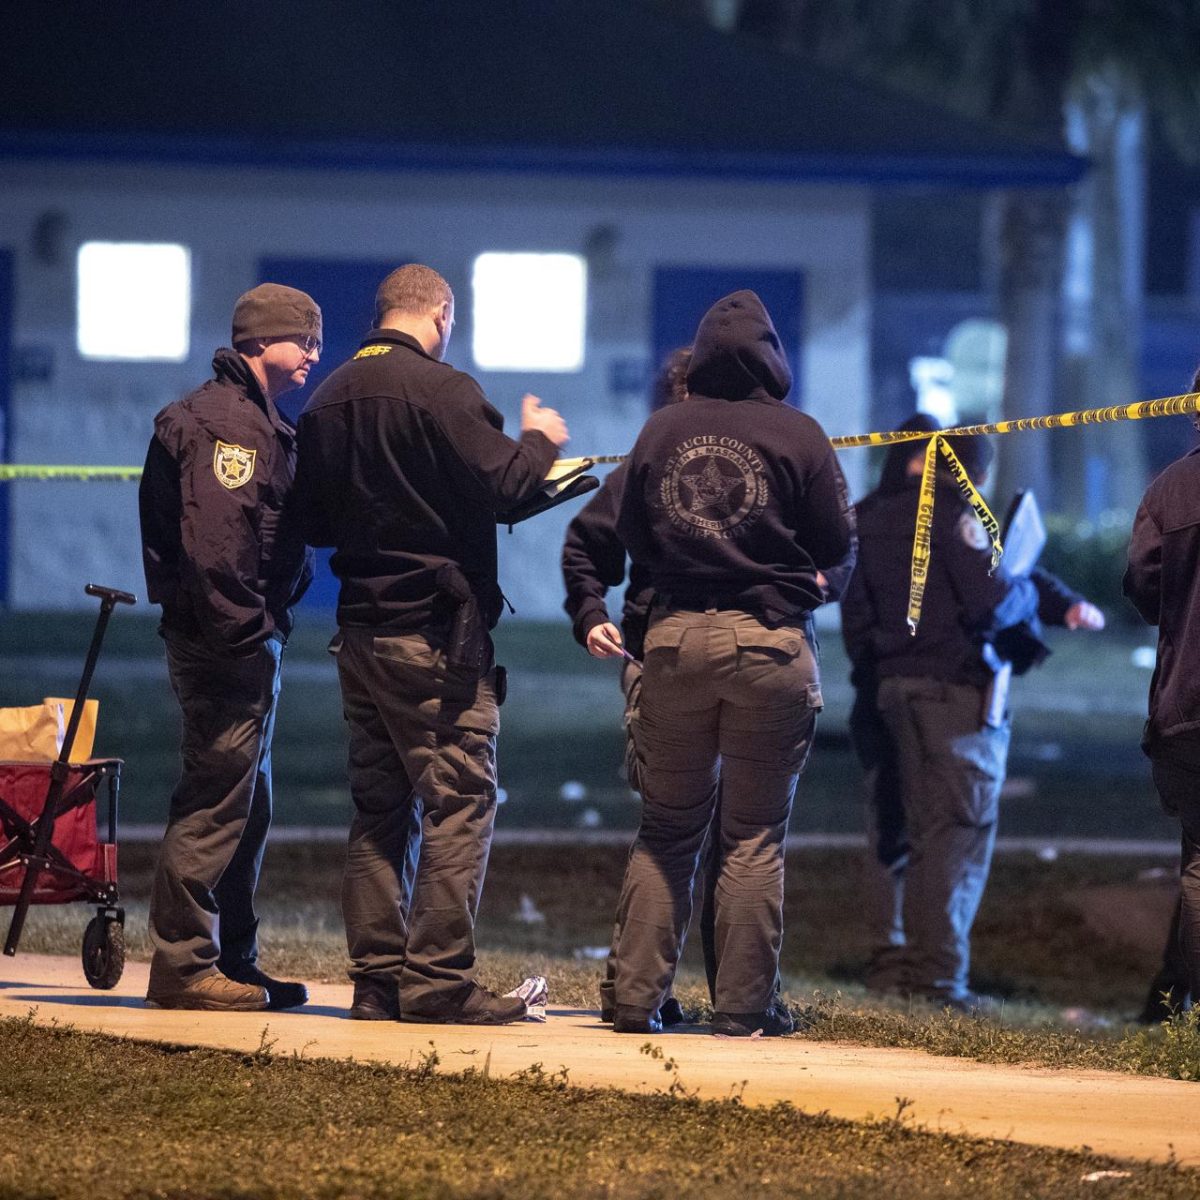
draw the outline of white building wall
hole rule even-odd
[[[82,164],[9,164],[0,169],[0,241],[16,252],[15,347],[49,351],[54,368],[48,381],[13,380],[10,456],[17,462],[141,464],[155,411],[208,378],[211,351],[227,343],[232,302],[256,281],[256,263],[263,256],[426,261],[447,276],[458,296],[458,325],[447,359],[476,377],[515,431],[521,394],[532,390],[564,414],[572,432],[567,454],[624,452],[647,414],[643,397],[609,393],[611,361],[650,358],[652,277],[659,266],[795,269],[804,273],[804,329],[801,337],[804,405],[832,434],[864,430],[868,408],[870,300],[869,211],[865,189],[699,181],[482,175],[233,170]],[[609,251],[591,261],[587,360],[577,375],[475,371],[470,355],[469,264],[487,250],[584,250],[601,227]],[[134,484],[21,484],[12,486],[11,602],[22,609],[81,605],[88,579],[143,592]],[[179,365],[82,361],[75,348],[75,253],[88,240],[177,241],[191,248],[194,290],[190,360]],[[549,617],[562,611],[558,555],[569,510],[560,509],[501,535],[502,584],[523,617]],[[45,214],[61,214],[58,239],[36,246],[35,230]],[[861,471],[861,451],[843,460],[854,489]]]

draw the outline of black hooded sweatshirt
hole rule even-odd
[[[716,303],[699,324],[687,378],[689,401],[661,409],[648,420],[631,453],[618,521],[618,537],[667,605],[742,609],[775,626],[799,619],[834,595],[852,570],[855,554],[854,524],[845,483],[828,438],[814,419],[782,403],[791,386],[791,374],[770,317],[754,292],[738,291]],[[828,591],[816,578],[820,571],[831,581]]]

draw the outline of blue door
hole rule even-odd
[[[661,267],[655,271],[653,302],[654,370],[672,350],[690,343],[701,319],[710,306],[724,296],[741,289],[753,290],[765,305],[773,320],[792,370],[793,384],[787,402],[801,408],[800,374],[803,309],[803,275],[799,271],[725,268]]]
[[[12,314],[13,252],[7,249],[0,249],[0,462],[11,462],[10,415],[12,364],[11,339]],[[0,482],[0,607],[7,607],[9,592],[10,495],[12,485]]]
[[[313,391],[333,369],[351,357],[373,324],[375,290],[390,271],[410,260],[405,258],[386,261],[273,258],[260,258],[258,265],[258,280],[279,283],[301,289],[313,297],[322,310],[324,340],[319,363],[310,373],[307,387],[282,398],[280,408],[293,421]],[[336,605],[338,585],[328,566],[331,550],[318,550],[315,579],[302,603],[305,608],[333,609]]]

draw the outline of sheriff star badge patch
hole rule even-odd
[[[218,440],[215,446],[213,462],[214,473],[219,483],[227,489],[232,490],[242,487],[253,477],[257,451]]]

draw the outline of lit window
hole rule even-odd
[[[182,361],[188,358],[191,294],[189,249],[179,244],[160,244],[90,242],[80,246],[77,261],[77,342],[79,353],[88,359]]]
[[[580,371],[584,360],[586,313],[586,264],[580,256],[562,253],[484,253],[475,259],[472,278],[473,298],[473,358],[481,369],[569,372]]]

